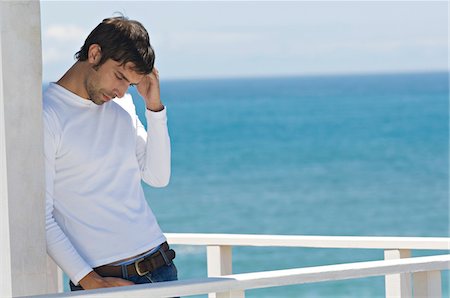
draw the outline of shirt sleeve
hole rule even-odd
[[[161,111],[155,112],[146,109],[147,131],[137,117],[136,118],[137,141],[136,150],[137,157],[141,172],[142,180],[153,187],[164,187],[169,183],[171,171],[171,147],[167,124],[167,114],[166,107]]]
[[[53,214],[55,203],[54,194],[55,162],[58,140],[57,126],[48,113],[44,113],[44,144],[45,166],[45,177],[46,183],[45,187],[46,211],[46,230],[47,252],[58,265],[69,277],[76,286],[82,278],[89,273],[92,269],[86,261],[80,256],[56,221]]]

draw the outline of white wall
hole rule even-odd
[[[55,289],[55,269],[48,272],[47,257],[45,248],[44,171],[43,161],[42,98],[42,65],[40,25],[40,5],[38,0],[30,1],[0,1],[0,166],[0,230],[1,234],[0,245],[0,297],[5,297],[47,293],[48,287]]]

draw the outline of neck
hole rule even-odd
[[[61,86],[75,94],[85,99],[90,99],[86,89],[85,83],[87,74],[89,70],[87,63],[78,61],[55,83]]]

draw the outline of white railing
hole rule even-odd
[[[117,297],[130,298],[187,296],[217,292],[219,297],[236,298],[245,298],[245,290],[307,283],[342,280],[356,278],[360,278],[390,274],[402,274],[414,272],[420,275],[420,282],[414,285],[414,296],[421,297],[442,297],[441,291],[440,270],[450,269],[450,255],[439,255],[437,256],[420,257],[404,259],[363,262],[293,269],[239,274],[193,280],[178,281],[113,288],[40,296],[34,296],[51,298],[56,297],[107,297],[112,298]]]
[[[424,237],[354,237],[332,236],[297,236],[263,235],[207,234],[171,234],[166,234],[170,244],[185,245],[198,245],[207,246],[208,278],[128,287],[103,289],[88,291],[50,295],[45,297],[70,297],[74,296],[105,297],[161,297],[184,296],[211,293],[209,297],[244,297],[246,289],[251,289],[336,280],[377,276],[385,276],[386,297],[426,297],[442,297],[441,270],[450,270],[450,255],[443,255],[411,258],[411,250],[450,250],[450,238]],[[384,249],[385,260],[282,270],[239,274],[232,274],[232,246],[271,246],[294,247],[339,248]]]
[[[232,246],[264,246],[293,247],[326,248],[373,249],[384,249],[385,260],[408,258],[411,256],[411,250],[450,250],[450,239],[441,237],[384,237],[368,236],[311,236],[277,235],[211,234],[170,233],[165,235],[171,244],[190,245],[198,245],[207,246],[208,277],[219,276],[232,274]],[[411,274],[406,273],[402,274],[386,274],[385,279],[385,292],[387,298],[394,297],[411,297]],[[416,283],[420,283],[421,275],[414,275]],[[215,294],[210,294],[210,298],[215,297]]]

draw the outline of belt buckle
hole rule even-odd
[[[140,258],[142,259],[138,259],[134,264],[136,271],[140,277],[141,276],[148,274],[149,272],[148,270],[144,272],[141,271],[139,267],[139,265],[143,260],[144,262],[144,258]]]

